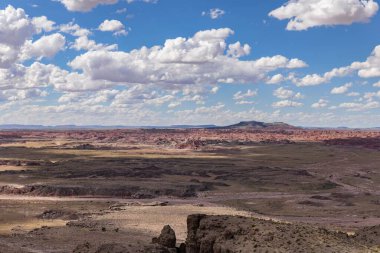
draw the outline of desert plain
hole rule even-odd
[[[221,252],[380,252],[380,130],[323,129],[304,129],[281,125],[253,127],[251,123],[227,128],[201,129],[134,129],[92,130],[9,130],[0,132],[0,253],[80,252]],[[157,237],[165,225],[169,225],[176,233],[176,248],[164,246]]]

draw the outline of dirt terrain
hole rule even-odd
[[[205,225],[196,234],[204,238],[215,233],[216,252],[251,252],[255,248],[259,253],[274,247],[280,252],[306,252],[307,247],[314,247],[310,252],[379,252],[377,237],[380,223],[380,131],[332,130],[311,130],[289,127],[279,130],[280,125],[276,124],[268,129],[254,128],[210,129],[90,130],[60,131],[0,131],[0,252],[162,252],[151,243],[152,237],[158,236],[164,225],[170,225],[177,234],[177,248],[189,235],[186,220],[189,215],[201,213],[211,215],[204,219]],[[273,234],[276,239],[267,241],[267,234]],[[290,238],[286,231],[291,231],[295,236]],[[318,243],[309,238],[321,238]],[[250,226],[259,228],[259,234]]]

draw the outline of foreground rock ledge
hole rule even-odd
[[[158,253],[228,253],[239,252],[243,253],[260,252],[287,252],[291,253],[300,252],[321,252],[325,253],[340,252],[380,252],[380,225],[366,228],[359,231],[353,236],[349,236],[347,233],[332,231],[322,228],[306,224],[295,224],[270,221],[237,216],[211,216],[200,214],[188,216],[187,221],[188,234],[185,243],[176,246],[176,239],[174,230],[168,225],[163,228],[159,237],[153,238],[152,243],[146,246],[139,251],[132,251],[135,252]],[[117,253],[132,252],[128,248],[124,248],[119,245],[103,245],[94,252],[100,253]],[[87,250],[85,245],[83,250],[73,252],[93,252]]]

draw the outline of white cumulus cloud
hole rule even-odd
[[[304,105],[302,103],[290,100],[280,100],[282,101],[278,101],[272,104],[272,107],[276,108],[293,107],[300,107]]]
[[[286,79],[285,78],[282,74],[278,74],[274,75],[268,78],[266,81],[267,84],[277,84],[282,82]]]
[[[91,51],[78,56],[72,61],[69,64],[72,68],[83,71],[84,75],[93,80],[106,81],[118,83],[135,84],[147,84],[154,83],[158,85],[172,86],[192,84],[209,84],[214,85],[220,83],[249,83],[267,79],[267,74],[280,69],[290,69],[307,66],[304,62],[298,59],[289,59],[281,55],[277,55],[270,57],[263,57],[256,60],[248,61],[243,61],[226,53],[227,46],[226,39],[234,32],[228,28],[221,28],[223,29],[200,31],[192,37],[187,39],[183,38],[170,39],[165,42],[164,46],[154,46],[150,48],[144,47],[129,52],[119,51]]]
[[[242,100],[253,97],[257,96],[258,93],[257,90],[249,90],[251,89],[247,90],[247,92],[238,91],[238,92],[234,94],[233,99],[236,100]]]
[[[341,108],[346,109],[350,111],[362,111],[367,110],[380,108],[380,103],[376,101],[370,101],[368,102],[363,103],[351,102],[342,103],[337,107]]]
[[[118,3],[118,0],[57,0],[60,2],[65,6],[67,10],[72,11],[82,12],[86,12],[90,11],[99,5],[110,5]],[[126,0],[127,3],[131,3],[141,1],[139,2],[150,3],[156,3],[159,1],[157,0]]]
[[[373,0],[291,0],[284,5],[270,12],[269,15],[280,20],[290,19],[286,28],[288,30],[307,30],[308,28],[320,26],[343,25],[349,25],[356,22],[367,22],[378,12],[378,4]]]
[[[64,36],[58,33],[57,33],[52,34],[47,36],[43,36],[34,42],[30,41],[29,41],[23,46],[22,50],[22,54],[24,54],[20,57],[25,60],[27,59],[34,58],[41,59],[45,57],[50,58],[56,55],[59,51],[63,50],[66,42],[66,40]]]
[[[32,19],[32,22],[36,29],[38,33],[41,33],[42,31],[47,32],[49,32],[55,29],[55,22],[50,20],[48,20],[46,16],[42,16],[40,17],[36,17]]]
[[[128,32],[125,30],[125,26],[118,20],[111,20],[105,19],[99,26],[99,30],[105,32],[114,32],[114,35],[127,35]]]
[[[231,44],[229,45],[228,49],[227,54],[233,57],[239,58],[250,54],[251,50],[251,47],[247,44],[241,45],[241,43],[239,42],[235,42],[237,43]]]
[[[94,40],[90,40],[87,36],[83,36],[76,38],[75,42],[70,47],[78,51],[83,50],[89,51],[100,50],[117,50],[118,46],[117,44],[107,45],[105,45],[100,43],[96,43]]]
[[[328,103],[328,101],[324,99],[319,99],[317,102],[312,104],[311,107],[314,108],[319,109],[317,108],[322,108],[327,107]]]
[[[99,5],[107,5],[114,4],[118,2],[118,0],[60,0],[61,3],[70,11],[88,12],[94,8]]]
[[[367,57],[366,61],[361,62],[357,61],[352,63],[348,66],[341,67],[339,68],[335,68],[321,75],[319,74],[309,74],[301,78],[294,77],[290,80],[298,86],[312,86],[330,82],[334,78],[339,77],[343,77],[352,74],[357,74],[361,78],[373,78],[380,77],[380,44],[374,48],[369,57]]]
[[[338,87],[334,87],[331,91],[331,94],[341,94],[346,93],[349,89],[350,88],[352,87],[352,83],[347,83],[343,85]]]
[[[275,90],[274,89],[273,95],[278,98],[281,99],[291,99],[289,98],[298,99],[302,99],[304,96],[299,92],[297,93],[291,90],[281,87]]]

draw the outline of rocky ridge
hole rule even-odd
[[[89,244],[79,245],[72,253],[125,253],[129,252],[160,253],[230,253],[237,252],[241,253],[266,252],[296,253],[311,252],[331,253],[336,252],[364,252],[368,253],[380,251],[380,226],[376,226],[359,230],[356,234],[350,235],[346,233],[328,230],[324,228],[303,224],[278,222],[237,216],[212,216],[200,214],[188,215],[187,222],[188,233],[185,243],[177,244],[175,232],[169,225],[164,226],[159,236],[152,239],[152,243],[146,245],[142,248],[132,251],[128,247],[121,244],[106,244],[92,250]]]

